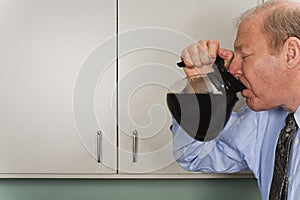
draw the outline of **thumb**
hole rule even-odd
[[[234,57],[234,55],[233,51],[226,49],[221,48],[218,50],[218,54],[223,60],[224,58],[224,66],[227,70],[228,69]]]

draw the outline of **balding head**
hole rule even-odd
[[[238,25],[239,26],[244,22],[251,20],[253,23],[257,23],[257,27],[261,27],[261,32],[265,34],[269,41],[269,48],[272,53],[278,53],[280,49],[288,37],[296,37],[300,39],[300,3],[295,1],[287,0],[275,0],[273,1],[269,1],[262,5],[255,8],[249,10],[242,14],[239,20]]]

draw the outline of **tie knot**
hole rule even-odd
[[[293,113],[291,113],[287,115],[286,119],[285,123],[286,121],[286,125],[288,128],[295,129],[297,126],[297,124],[294,117]]]

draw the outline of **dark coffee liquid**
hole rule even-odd
[[[167,104],[169,109],[171,113],[175,119],[184,130],[189,135],[197,140],[204,141],[208,141],[213,139],[219,135],[219,133],[227,122],[233,109],[234,105],[238,99],[235,95],[210,94],[190,94],[168,93],[167,96]]]

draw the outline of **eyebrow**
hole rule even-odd
[[[249,46],[246,44],[239,44],[235,46],[234,47],[234,52],[239,53],[247,53],[245,54],[253,52],[253,49]]]
[[[243,48],[243,46],[241,45],[236,45],[238,46],[234,46],[234,52],[241,52]]]

